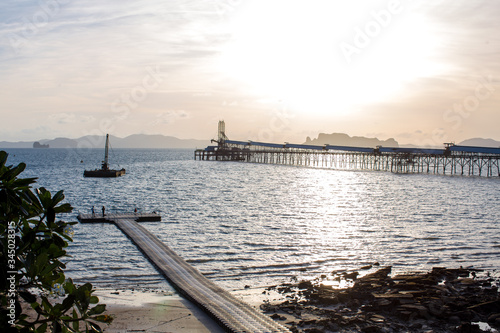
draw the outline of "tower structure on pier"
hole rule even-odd
[[[219,147],[225,146],[224,145],[225,142],[228,138],[225,133],[225,124],[224,120],[220,120],[218,124],[218,141]]]

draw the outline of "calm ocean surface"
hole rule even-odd
[[[60,218],[74,222],[79,212],[90,213],[93,204],[98,214],[103,204],[108,212],[132,212],[136,206],[140,213],[156,211],[162,214],[162,222],[142,224],[208,277],[229,290],[269,285],[289,281],[292,276],[313,277],[340,269],[355,269],[374,262],[391,266],[398,271],[425,269],[435,266],[482,268],[495,271],[500,267],[500,178],[423,175],[405,175],[382,172],[339,171],[229,162],[194,161],[194,150],[114,149],[111,158],[111,167],[126,167],[127,175],[114,179],[83,178],[83,170],[100,167],[104,150],[42,149],[6,149],[9,154],[9,164],[28,163],[23,177],[39,177],[37,187],[45,187],[54,192],[63,189],[68,202],[75,208],[74,213]],[[140,287],[169,288],[164,280],[135,247],[115,226],[108,224],[79,224],[74,226],[74,241],[69,250],[72,257],[68,263],[67,275],[78,281],[88,281],[99,287],[136,288]]]

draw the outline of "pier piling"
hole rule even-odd
[[[194,154],[195,160],[210,161],[229,161],[297,166],[341,170],[358,170],[385,171],[404,174],[417,173],[470,176],[500,177],[500,148],[463,146],[446,143],[444,149],[427,148],[371,147],[358,147],[327,145],[321,146],[286,143],[282,144],[261,142],[228,140],[224,132],[219,132],[218,140],[211,140],[218,145],[209,146],[204,149],[197,149]],[[225,126],[221,127],[225,132]]]

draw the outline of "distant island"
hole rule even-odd
[[[41,143],[37,141],[33,143],[33,148],[48,148],[50,147],[49,144],[41,144]]]
[[[411,144],[399,144],[396,140],[392,138],[385,140],[380,140],[377,138],[370,138],[359,136],[350,137],[349,135],[342,133],[333,133],[331,134],[319,133],[318,138],[312,139],[308,136],[304,144],[315,145],[319,145],[321,146],[326,144],[342,146],[361,147],[366,147],[373,148],[378,146],[389,147],[401,147],[416,148],[414,147],[425,148],[420,146]],[[467,146],[487,147],[496,148],[500,148],[500,141],[489,138],[490,139],[478,138],[472,138],[456,143],[456,145]],[[443,145],[434,147],[435,148],[444,148],[444,142]]]
[[[376,138],[369,138],[357,136],[350,137],[349,135],[342,133],[334,133],[330,134],[320,133],[317,138],[313,139],[307,136],[305,144],[312,145],[317,145],[322,146],[326,144],[341,146],[360,147],[374,147],[378,146],[393,147],[400,147],[397,141],[391,138],[386,140],[380,140]]]
[[[136,148],[141,149],[154,148],[158,149],[169,148],[182,148],[187,149],[204,148],[210,145],[210,140],[182,139],[170,136],[158,135],[135,134],[122,138],[114,136],[110,136],[111,148]],[[312,139],[308,136],[303,144],[316,145],[322,146],[326,144],[343,146],[366,147],[373,148],[377,146],[392,147],[417,147],[409,144],[402,145],[392,138],[385,140],[381,140],[377,138],[369,138],[361,136],[350,136],[344,133],[330,133],[332,134],[319,133],[318,137]],[[28,141],[16,142],[0,141],[0,148],[100,148],[104,147],[105,135],[100,136],[84,136],[76,139],[62,138],[58,138],[50,140]],[[492,139],[477,138],[473,138],[455,144],[458,145],[500,148],[500,142]]]
[[[111,148],[156,148],[160,149],[165,148],[184,148],[188,149],[203,148],[210,145],[210,140],[182,139],[170,136],[158,135],[135,134],[122,138],[110,135]],[[28,141],[14,142],[0,141],[0,148],[88,148],[103,148],[105,143],[105,133],[101,136],[94,135],[90,136],[84,136],[76,139],[64,138],[58,138],[50,140]]]
[[[461,142],[460,141],[460,145],[469,146],[489,147],[494,148],[500,148],[500,141],[498,141],[491,139],[475,138],[471,138],[473,139],[468,139]]]

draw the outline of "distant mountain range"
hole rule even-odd
[[[121,138],[110,135],[110,145],[114,148],[204,148],[210,144],[210,140],[180,139],[171,136],[136,134]],[[59,138],[51,140],[38,140],[39,145],[49,145],[50,148],[104,148],[105,142],[105,135],[101,136],[85,136],[77,139]],[[0,148],[30,148],[34,147],[34,141],[12,142],[0,141]]]
[[[317,145],[322,146],[326,144],[342,146],[359,147],[374,147],[378,146],[393,147],[400,147],[397,141],[391,138],[386,140],[380,140],[376,138],[369,138],[357,136],[350,137],[349,135],[342,133],[334,133],[330,134],[320,133],[317,138],[313,139],[307,136],[305,144],[312,145]]]
[[[414,148],[420,146],[409,144],[400,145],[396,140],[392,138],[385,140],[380,140],[377,138],[371,138],[355,136],[351,137],[349,135],[342,133],[334,133],[330,134],[320,133],[317,138],[313,139],[307,136],[305,144],[315,145],[319,145],[321,146],[327,144],[343,146],[360,147],[374,147],[378,146],[391,147],[410,147]],[[492,139],[476,138],[471,138],[455,144],[466,146],[474,146],[485,147],[500,148],[500,142]],[[443,145],[434,147],[435,148],[444,148],[444,143]],[[426,148],[425,146],[420,148]]]
[[[491,139],[475,138],[471,138],[473,139],[468,139],[461,142],[457,145],[471,146],[488,147],[496,148],[500,148],[500,141],[498,141]]]
[[[123,138],[110,136],[110,143],[112,148],[184,148],[188,149],[203,148],[210,145],[210,140],[180,139],[171,136],[136,134]],[[105,135],[101,136],[86,136],[76,139],[62,138],[58,138],[51,140],[37,140],[38,144],[32,141],[12,142],[0,141],[0,148],[27,148],[40,147],[47,144],[51,148],[103,148],[105,143]],[[334,133],[330,134],[320,133],[317,138],[312,139],[307,136],[305,144],[316,145],[321,146],[325,144],[361,147],[374,147],[378,146],[391,147],[400,147],[399,143],[395,139],[380,140],[377,138],[370,138],[358,136],[351,137],[343,133]],[[492,147],[496,148],[500,147],[500,142],[492,139],[476,138],[472,138],[456,144],[458,145]],[[414,145],[403,145],[409,147]]]

